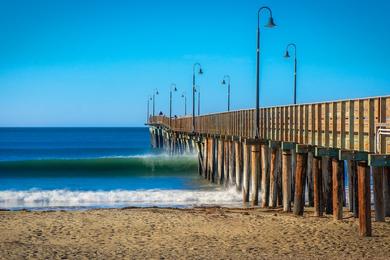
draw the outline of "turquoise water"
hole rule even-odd
[[[197,172],[197,160],[195,155],[189,155],[178,157],[170,157],[160,152],[152,150],[150,146],[149,132],[147,128],[0,128],[0,208],[15,209],[25,208],[37,210],[46,209],[78,209],[94,207],[159,206],[188,207],[206,205],[233,205],[239,203],[241,197],[233,190],[225,190],[212,185],[201,178]]]

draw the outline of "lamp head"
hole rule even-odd
[[[156,91],[156,95],[159,95],[159,91],[157,89]]]
[[[289,52],[287,49],[284,56],[286,58],[290,58]]]
[[[225,79],[224,78],[221,82],[222,85],[225,85],[226,83]]]
[[[183,93],[181,96],[183,99],[185,97]]]
[[[268,22],[265,26],[266,27],[271,28],[276,27],[276,24],[275,24],[272,16],[270,16]]]
[[[201,75],[203,74],[203,72],[202,68],[200,68],[198,73]]]
[[[177,90],[176,86],[174,89],[175,93]]]

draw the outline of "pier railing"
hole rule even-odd
[[[269,107],[260,109],[260,138],[276,141],[280,141],[358,151],[386,154],[390,154],[390,135],[386,130],[390,125],[390,96],[377,97],[316,103]],[[150,117],[149,123],[162,125],[176,132],[231,136],[235,136],[243,138],[254,138],[256,127],[255,117],[256,109],[243,110],[203,115],[195,117],[195,129],[193,129],[191,116],[175,118],[170,121],[168,117],[162,116]]]

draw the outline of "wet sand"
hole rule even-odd
[[[0,212],[0,259],[18,259],[22,258],[39,259],[88,259],[92,258],[107,259],[269,259],[284,259],[288,258],[303,259],[390,259],[390,218],[384,223],[373,222],[373,237],[365,238],[358,237],[358,221],[347,214],[343,221],[334,221],[331,216],[320,218],[312,217],[310,210],[302,217],[296,217],[291,214],[286,214],[278,210],[204,208],[189,209],[135,209],[105,209],[107,210],[37,212],[19,211],[15,212],[5,211]]]

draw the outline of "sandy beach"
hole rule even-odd
[[[312,217],[309,209],[303,217],[296,217],[291,214],[286,214],[278,210],[207,208],[183,209],[131,208],[129,209],[106,209],[82,211],[58,211],[48,212],[6,211],[0,212],[0,259],[18,259],[22,258],[39,259],[86,259],[90,258],[111,259],[125,258],[130,259],[270,259],[292,258],[299,259],[390,259],[390,220],[388,217],[385,223],[373,223],[373,238],[360,238],[357,231],[358,221],[347,214],[343,221],[334,221],[331,216],[320,218]]]

